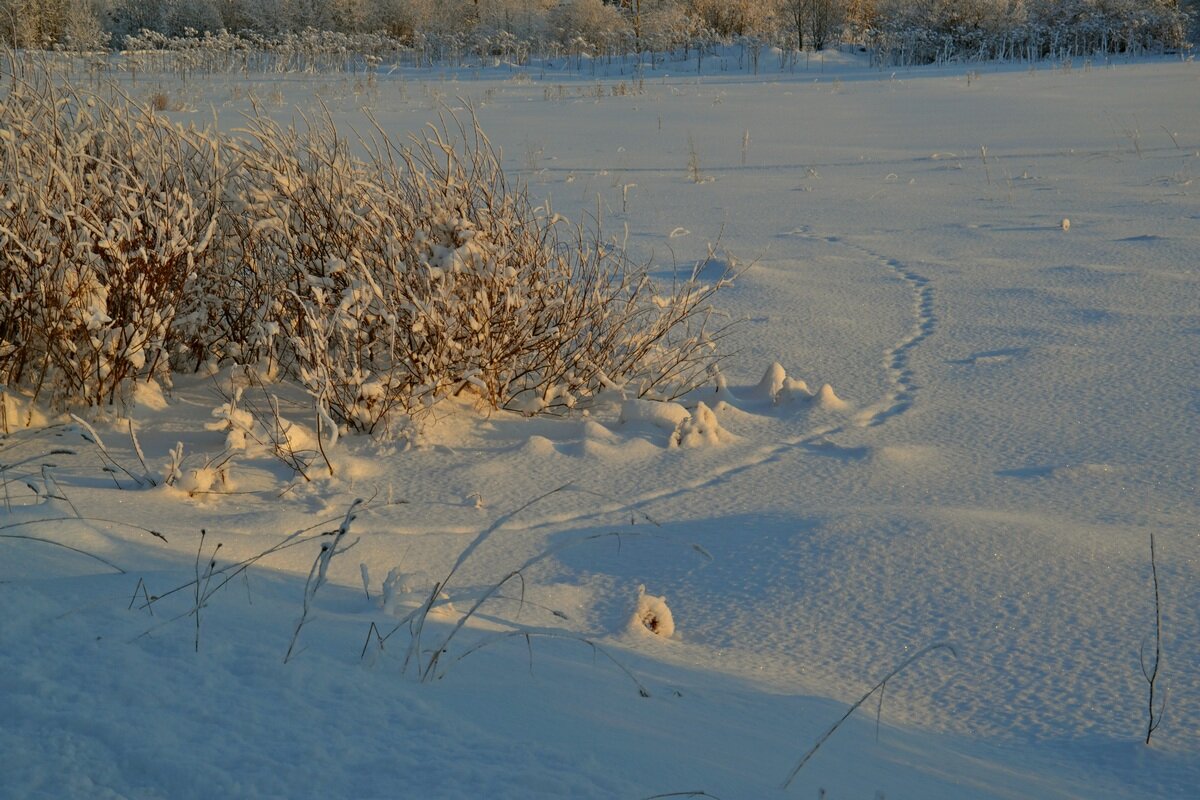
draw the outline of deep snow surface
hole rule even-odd
[[[414,447],[343,438],[332,455],[338,476],[304,484],[264,454],[239,454],[210,494],[139,488],[105,466],[77,423],[0,439],[8,482],[0,534],[49,538],[112,562],[28,539],[0,538],[0,797],[639,797],[697,790],[719,797],[942,798],[979,797],[1184,798],[1200,783],[1200,514],[1196,457],[1200,420],[1200,67],[1178,62],[877,72],[836,57],[795,72],[648,73],[640,86],[629,75],[394,72],[366,85],[347,77],[219,78],[160,83],[199,120],[215,105],[230,128],[249,94],[271,99],[281,118],[319,92],[340,125],[362,124],[362,105],[401,138],[435,118],[437,102],[471,102],[511,171],[568,218],[593,213],[664,278],[716,250],[745,269],[717,304],[741,324],[723,368],[728,390],[705,389],[684,404],[711,408],[720,432],[673,447],[671,410],[639,410],[614,398],[584,416],[543,421],[450,407]],[[481,591],[538,553],[562,547],[524,575],[507,586],[449,646],[443,679],[423,685],[404,667],[406,629],[360,658],[372,622],[386,631],[424,595],[479,532],[545,492],[569,484],[506,520],[461,567],[422,642],[432,648]],[[180,441],[192,470],[223,450],[224,433],[204,428],[221,401],[210,378],[182,379],[164,404],[148,394],[129,411],[152,471]],[[309,540],[262,559],[212,597],[195,624],[193,578],[217,543],[216,568],[262,553],[299,529],[335,530],[356,496],[367,500],[287,663],[283,664],[318,544]],[[1146,689],[1137,654],[1155,624],[1148,545],[1155,535],[1163,613],[1166,720],[1145,747]],[[906,657],[937,641],[956,648],[929,653],[888,683],[877,734],[873,696],[782,791],[787,772],[851,704]],[[673,637],[657,637],[633,623],[641,592],[670,608]],[[95,423],[113,458],[138,473],[124,419]],[[540,636],[503,638],[457,662],[453,659],[516,622]],[[290,420],[310,423],[294,391],[275,386]],[[162,601],[129,605],[139,581]],[[63,498],[37,502],[25,480]],[[698,156],[700,183],[689,178],[690,149]]]

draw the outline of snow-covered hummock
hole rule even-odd
[[[796,398],[805,399],[811,398],[812,394],[804,381],[789,378],[783,366],[777,361],[771,363],[764,373],[762,378],[750,395],[755,399],[777,405]]]
[[[824,383],[813,397],[815,404],[822,409],[834,411],[841,411],[849,408],[849,404],[837,396],[830,384]]]
[[[681,421],[671,441],[672,446],[687,448],[717,445],[730,440],[731,435],[721,427],[714,412],[704,402],[698,402],[696,407],[689,417]]]
[[[619,422],[623,424],[636,423],[646,423],[667,431],[675,431],[692,416],[681,403],[633,398],[621,401]]]
[[[789,377],[783,366],[777,361],[770,364],[760,380],[747,395],[748,399],[774,406],[788,406],[794,404],[808,405],[827,411],[844,411],[850,408],[850,404],[837,396],[832,386],[828,383],[823,383],[816,392],[811,391],[805,381]]]
[[[675,622],[671,611],[664,597],[647,594],[645,585],[639,585],[637,601],[635,611],[630,620],[630,626],[632,630],[670,639],[675,635]]]
[[[209,494],[216,486],[227,492],[232,489],[228,466],[217,466],[209,464],[186,469],[173,487],[192,497]]]

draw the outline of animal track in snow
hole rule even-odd
[[[823,241],[857,250],[896,275],[908,285],[912,292],[913,323],[907,335],[884,353],[884,364],[892,386],[883,398],[859,411],[854,418],[855,424],[864,427],[878,426],[907,411],[913,405],[919,387],[911,362],[911,353],[937,330],[938,320],[935,312],[935,291],[931,280],[903,262],[880,254],[866,247],[846,241],[839,237],[822,237]]]

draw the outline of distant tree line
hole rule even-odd
[[[794,51],[852,43],[869,49],[883,60],[910,64],[952,60],[1031,59],[1101,53],[1162,52],[1188,47],[1199,0],[0,0],[0,42],[20,48],[124,49],[128,37],[147,31],[169,37],[195,37],[225,31],[264,40],[312,30],[357,34],[380,33],[408,47],[513,56],[552,52],[594,55],[689,48],[737,38]]]

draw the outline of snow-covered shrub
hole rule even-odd
[[[132,100],[57,87],[48,79],[15,82],[0,112],[0,381],[67,406],[113,404],[136,379],[169,384],[171,372],[236,362],[260,378],[294,378],[315,401],[322,441],[344,428],[375,432],[419,414],[447,396],[469,392],[487,406],[533,413],[561,411],[583,404],[604,388],[619,388],[631,397],[673,398],[704,381],[722,327],[710,325],[709,300],[728,275],[702,282],[697,271],[661,290],[618,249],[532,205],[522,188],[508,185],[495,152],[477,125],[449,117],[403,146],[379,131],[352,147],[327,118],[286,128],[258,114],[237,137],[181,128]]]
[[[432,0],[377,0],[372,7],[372,20],[374,29],[385,31],[388,35],[404,41],[411,41],[417,32],[426,26],[431,13]]]
[[[637,41],[627,42],[626,49],[635,49],[640,44],[642,50],[661,53],[687,46],[698,37],[717,35],[704,22],[701,17],[680,4],[668,2],[648,2],[642,1],[638,24]]]
[[[532,205],[521,187],[508,186],[494,150],[478,126],[447,118],[403,147],[379,132],[360,148],[374,155],[359,160],[327,119],[297,130],[258,117],[249,126],[252,139],[239,145],[245,183],[236,218],[246,264],[274,264],[278,358],[338,424],[373,432],[399,414],[414,416],[448,395],[469,392],[490,406],[533,413],[573,408],[606,387],[622,386],[634,396],[676,397],[703,380],[716,333],[708,327],[708,301],[725,276],[707,284],[690,275],[663,294],[623,254],[576,229],[567,239],[559,236],[560,220]]]
[[[171,35],[153,29],[143,29],[135,33],[123,33],[124,28],[114,30],[113,38],[122,48],[122,59],[113,63],[120,68],[134,71],[145,69],[186,75],[197,72],[214,73],[241,72],[281,73],[294,72],[361,72],[384,62],[395,63],[410,49],[404,42],[385,33],[346,33],[308,28],[293,31],[287,16],[274,18],[268,27],[231,33],[226,30],[212,31],[186,26],[179,30],[161,22],[158,27],[174,31]],[[248,19],[240,15],[241,5],[222,8],[232,19],[231,26],[250,24]],[[194,19],[195,24],[213,24]]]
[[[115,0],[107,10],[104,19],[105,28],[118,45],[128,36],[137,34],[143,30],[162,32],[169,6],[165,0]]]
[[[265,434],[259,434],[259,424],[253,414],[239,407],[242,396],[243,389],[238,386],[228,401],[220,405],[212,411],[214,421],[205,425],[206,430],[226,432],[225,450],[230,451],[244,451],[255,442],[265,438]]]
[[[208,139],[183,132],[148,108],[120,99],[110,101],[58,87],[45,75],[27,80],[16,79],[0,110],[0,341],[0,382],[25,386],[63,405],[112,403],[130,380],[158,378],[166,380],[176,312],[190,291],[189,280],[216,232],[218,195]]]

